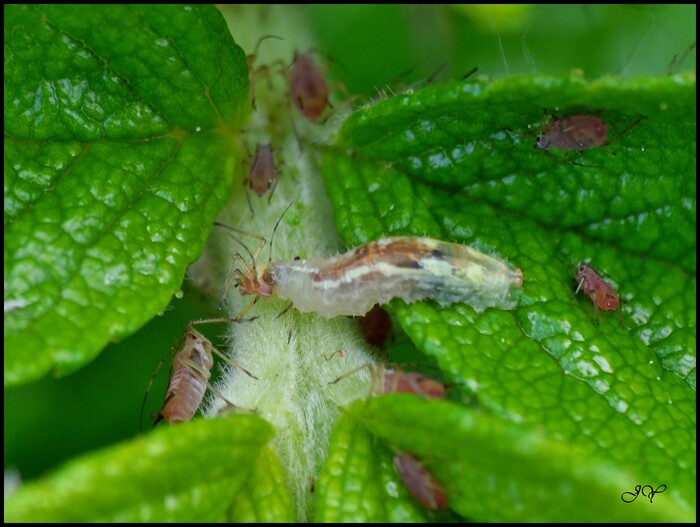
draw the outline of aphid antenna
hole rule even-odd
[[[424,82],[425,84],[429,84],[433,82],[438,75],[443,71],[444,71],[448,64],[448,63],[449,62],[445,61],[427,78],[426,78]]]
[[[606,142],[605,146],[609,146],[619,139],[624,135],[629,132],[643,121],[647,119],[647,116],[641,115],[633,122],[624,129],[614,137],[610,140]]]
[[[284,38],[275,35],[269,34],[260,37],[257,42],[252,53],[248,56],[252,56],[254,57],[256,56],[259,49],[260,44],[265,40],[270,39],[275,39],[284,41]]]
[[[277,229],[280,223],[284,216],[294,203],[293,199],[285,209],[276,223],[273,229],[272,234],[270,240],[270,253],[269,257],[268,262],[272,262],[272,252],[274,237]]]
[[[475,66],[461,77],[460,80],[466,80],[478,71],[478,67]]]
[[[378,371],[379,367],[383,373],[383,364],[377,365],[368,362],[343,374],[334,380],[328,383],[328,385],[333,385],[346,378],[353,375],[366,368],[370,370],[371,376],[371,380],[369,392],[367,398],[367,403],[368,403],[378,385]]]
[[[163,356],[156,369],[151,376],[150,380],[141,405],[139,420],[139,433],[142,433],[143,415],[148,396],[153,383],[156,377],[166,360],[170,355],[174,355],[175,350],[179,349],[187,334],[185,332],[176,342],[167,353]],[[157,420],[153,425],[157,424]]]
[[[233,236],[232,237],[242,245],[251,258],[252,267],[255,269],[255,260],[259,255],[267,241],[261,236],[226,224],[219,222],[214,222],[214,225],[237,233],[258,240],[258,246],[254,253],[239,239]]]
[[[694,41],[686,50],[681,57],[681,58],[677,60],[677,55],[674,55],[669,65],[667,70],[666,75],[672,75],[674,72],[674,68],[679,68],[689,55],[696,47],[696,41]]]

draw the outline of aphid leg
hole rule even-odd
[[[572,297],[572,300],[577,295],[583,285],[585,281],[585,277],[581,279]]]
[[[230,411],[243,411],[247,412],[254,413],[254,411],[239,406],[235,404],[230,401],[216,388],[207,381],[206,384],[208,389],[227,404],[227,414],[229,410]],[[219,414],[223,413],[221,410]]]
[[[223,293],[222,298],[217,307],[218,310],[222,309],[227,302],[227,296],[229,292],[235,276],[238,273],[239,276],[243,276],[247,275],[235,266],[236,261],[240,262],[242,266],[246,269],[246,272],[250,272],[245,262],[238,253],[234,255],[225,284]]]
[[[253,317],[248,319],[236,318],[223,318],[201,319],[190,322],[190,325],[215,323],[232,322],[249,322],[257,319],[257,317]],[[212,345],[210,350],[227,363],[232,366],[238,369],[253,379],[260,380],[248,370],[236,362],[225,355]]]
[[[639,117],[632,123],[610,140],[606,142],[606,146],[608,146],[616,141],[621,137],[630,131],[641,123],[642,121],[648,118],[643,115]]]
[[[328,385],[330,385],[335,384],[344,379],[362,370],[363,369],[368,368],[372,369],[375,367],[370,363],[366,363],[340,376],[334,380],[328,383]]]
[[[259,255],[266,244],[266,240],[262,236],[252,233],[218,222],[214,222],[214,225],[221,227],[226,229],[258,240],[258,245],[253,253],[250,252],[246,245],[239,241],[251,256],[253,267],[255,267],[255,260]]]
[[[268,195],[268,203],[271,203],[271,199],[278,184],[280,179],[280,177],[279,173],[278,173],[273,182]]]
[[[239,314],[236,318],[236,320],[243,320],[243,316],[256,304],[260,297],[256,295],[256,297],[252,299],[249,303]],[[254,317],[253,319],[257,318],[258,317]]]
[[[595,308],[595,321],[596,325],[599,325],[598,310],[597,294],[595,289],[594,288],[591,292],[591,298],[594,304]]]
[[[366,363],[344,374],[332,381],[328,383],[330,385],[335,384],[344,379],[366,368],[370,369],[371,379],[369,391],[367,398],[367,405],[371,399],[374,392],[377,391],[384,373],[384,367],[382,363],[377,367],[371,363]]]
[[[252,205],[252,204],[250,197],[250,192],[248,188],[247,189],[247,185],[244,191],[246,198],[251,214],[251,218],[255,217],[254,216],[254,211]],[[245,181],[244,184],[245,186]]]
[[[293,307],[293,302],[290,301],[288,305],[279,313],[278,314],[275,318],[278,319],[284,315],[286,313]]]
[[[287,342],[288,346],[290,344],[293,330],[294,322],[294,313],[292,312],[289,318],[288,329],[288,338]],[[292,303],[290,301],[290,305],[286,308],[288,309],[291,307]]]
[[[459,79],[461,80],[466,80],[478,71],[478,67],[474,67],[466,73]]]

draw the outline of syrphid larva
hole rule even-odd
[[[290,300],[295,308],[302,312],[315,312],[327,319],[341,315],[360,316],[365,314],[376,304],[385,304],[398,297],[408,303],[430,298],[443,306],[460,302],[467,303],[480,312],[489,307],[512,309],[515,304],[510,291],[511,287],[521,287],[523,282],[522,271],[495,257],[486,255],[468,246],[422,237],[387,237],[363,245],[332,258],[270,262],[256,267],[254,262],[233,273],[241,294],[268,296],[275,294],[280,298]],[[242,258],[237,254],[236,262],[242,263]],[[254,257],[260,253],[260,245]]]

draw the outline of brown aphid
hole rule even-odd
[[[551,119],[543,128],[533,146],[542,150],[557,149],[566,151],[575,150],[581,152],[586,149],[603,146],[607,137],[608,125],[596,116],[577,115],[561,119],[553,115]]]
[[[391,320],[389,314],[382,308],[376,304],[367,314],[357,319],[361,331],[368,343],[378,348],[382,348],[391,334],[392,330]]]
[[[217,355],[229,364],[239,369],[252,378],[257,379],[253,374],[217,350],[208,339],[194,328],[194,324],[225,322],[240,322],[236,319],[226,319],[220,318],[195,321],[189,323],[185,332],[176,346],[177,351],[172,361],[169,383],[162,408],[153,414],[154,426],[162,420],[172,423],[191,420],[203,401],[204,395],[208,388],[232,407],[237,407],[225,398],[220,392],[209,383],[211,375],[211,369],[214,365],[213,354]]]
[[[303,115],[312,122],[317,122],[327,107],[332,107],[329,98],[329,89],[323,74],[312,58],[310,53],[295,53],[289,76],[290,98]]]
[[[422,397],[436,399],[445,399],[445,386],[437,381],[420,373],[414,372],[405,372],[398,370],[388,369],[381,363],[377,368],[373,364],[367,363],[346,373],[328,384],[335,384],[345,378],[356,373],[365,368],[369,368],[372,373],[372,378],[370,396],[373,392],[377,394],[396,393],[411,393]]]
[[[425,508],[431,510],[437,510],[447,508],[447,501],[444,489],[438,480],[412,455],[404,452],[396,454],[393,459],[394,465],[398,473],[407,489],[416,500]]]
[[[595,307],[595,318],[597,324],[598,322],[598,310],[599,308],[605,311],[615,311],[618,307],[620,303],[620,297],[609,283],[602,278],[594,268],[585,263],[581,263],[578,267],[576,272],[575,279],[578,285],[575,291],[574,296],[582,289],[593,303]],[[622,314],[620,311],[620,318]]]
[[[249,170],[248,177],[246,181],[249,189],[253,191],[257,196],[261,197],[268,191],[270,191],[268,202],[271,200],[274,190],[279,180],[279,174],[274,161],[272,145],[268,144],[259,144],[256,148],[255,156]],[[247,201],[252,214],[254,212],[250,199],[246,193]]]
[[[533,146],[546,152],[550,149],[557,149],[565,151],[575,150],[581,152],[587,149],[606,146],[611,144],[640,123],[646,117],[641,116],[625,129],[611,140],[607,141],[608,125],[598,117],[589,115],[576,115],[564,118],[553,116],[543,128],[537,138]]]

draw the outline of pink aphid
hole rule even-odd
[[[591,148],[600,147],[606,144],[608,125],[596,116],[577,115],[572,117],[561,118],[554,116],[542,129],[533,146],[542,150],[557,149],[566,151],[573,150],[582,151]]]
[[[598,308],[607,311],[615,311],[618,307],[620,303],[620,297],[609,283],[604,280],[592,267],[585,263],[581,263],[577,269],[575,279],[578,284],[574,296],[582,289],[584,293],[588,296],[595,306],[595,315],[596,323],[598,323]]]
[[[321,117],[327,106],[331,106],[329,99],[329,89],[322,72],[312,58],[310,53],[300,53],[296,52],[292,63],[289,77],[290,93],[291,100],[308,120],[315,122]]]
[[[399,453],[394,456],[393,461],[396,469],[404,484],[413,497],[425,508],[431,510],[443,509],[447,507],[447,502],[444,489],[440,483],[425,466],[409,453]]]

